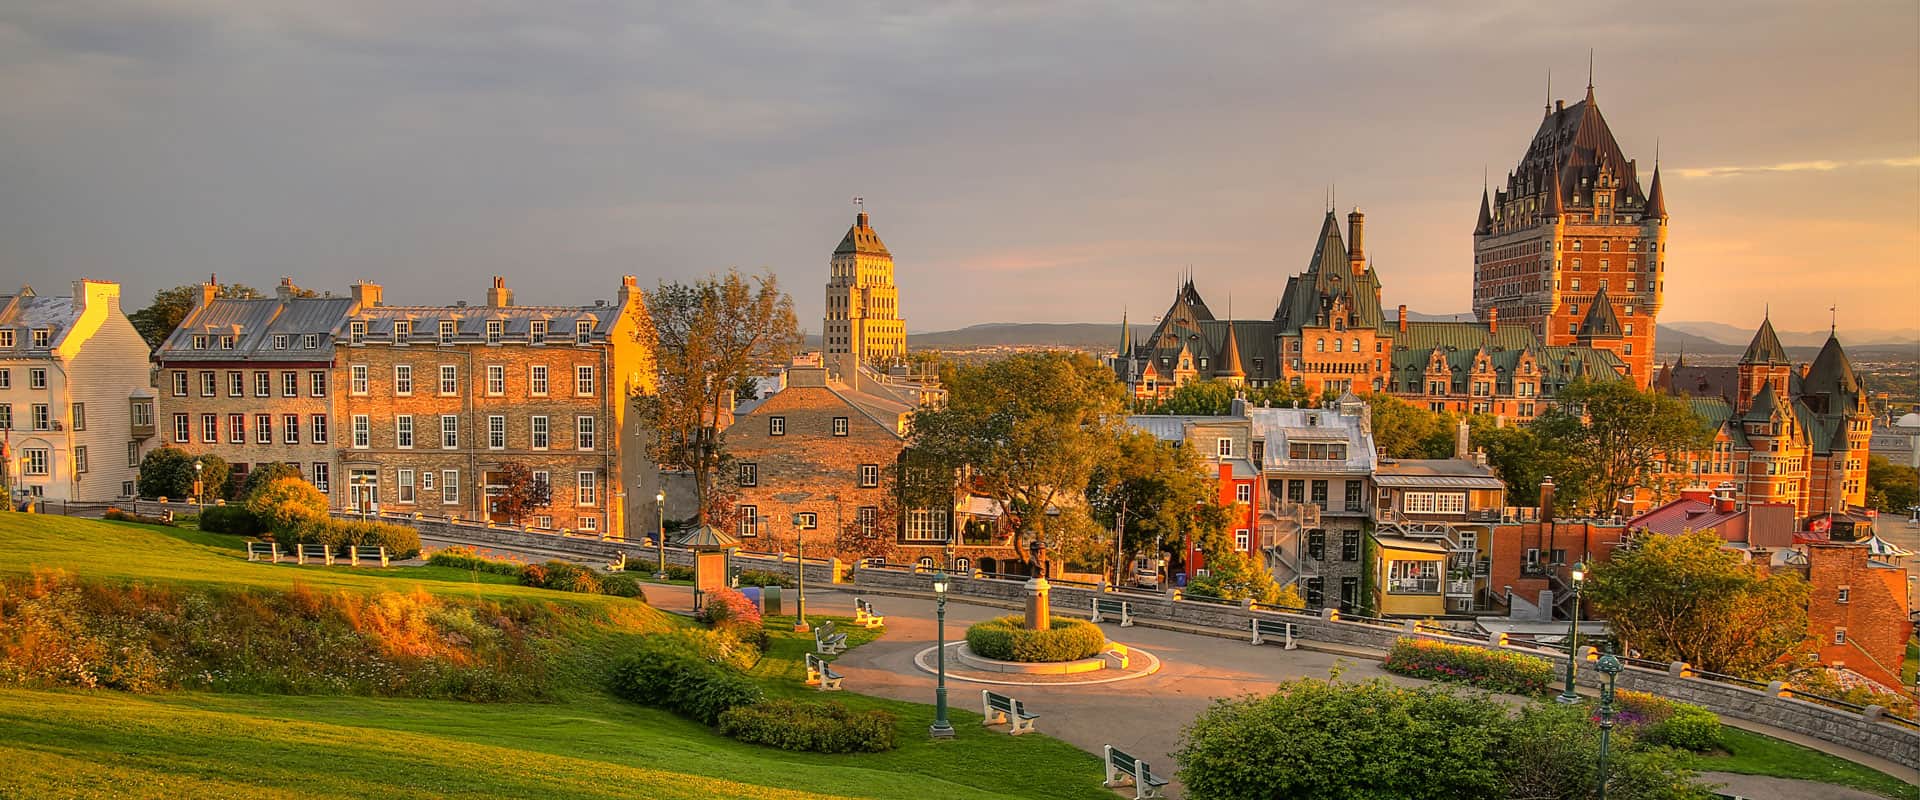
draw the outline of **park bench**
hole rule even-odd
[[[1098,623],[1105,621],[1106,617],[1111,616],[1116,618],[1120,627],[1129,627],[1133,625],[1130,605],[1127,601],[1106,599],[1095,597],[1094,602],[1092,622]]]
[[[845,649],[847,637],[846,633],[836,633],[833,621],[826,621],[814,629],[814,636],[816,641],[815,650],[821,654],[826,655],[836,654]]]
[[[1169,783],[1166,779],[1153,774],[1148,764],[1108,744],[1104,747],[1107,779],[1104,785],[1111,789],[1129,785],[1135,786],[1135,800],[1163,797],[1159,789]]]
[[[1027,712],[1022,701],[990,690],[982,690],[983,708],[983,725],[1010,724],[1010,735],[1017,735],[1035,731],[1034,722],[1039,715]]]
[[[844,677],[832,670],[828,661],[813,653],[809,653],[805,655],[806,677],[806,685],[814,686],[823,691],[836,691],[841,690]]]
[[[1102,656],[1113,659],[1120,669],[1128,668],[1130,661],[1130,650],[1126,645],[1115,642],[1109,642]]]
[[[281,556],[277,543],[271,542],[261,542],[255,541],[246,543],[248,561],[254,561],[267,560],[273,563],[277,564]]]
[[[884,616],[876,613],[872,604],[861,598],[855,598],[856,612],[855,622],[867,628],[876,628],[884,625]]]
[[[331,549],[324,545],[320,544],[303,543],[295,545],[295,553],[297,564],[307,564],[310,560],[327,565],[333,565],[334,559]]]
[[[361,546],[355,545],[347,547],[350,564],[356,567],[361,566],[362,559],[368,561],[370,565],[376,561],[380,567],[390,566],[388,556],[384,546]]]
[[[1283,643],[1285,649],[1290,650],[1296,648],[1294,629],[1294,624],[1290,622],[1260,619],[1256,618],[1251,621],[1252,634],[1251,641],[1253,645],[1261,645],[1270,637],[1278,637]]]

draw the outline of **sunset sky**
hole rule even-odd
[[[651,283],[733,267],[774,270],[796,298],[804,327],[817,333],[828,257],[862,195],[896,261],[911,331],[998,321],[1117,321],[1124,307],[1140,320],[1164,310],[1177,275],[1190,267],[1215,311],[1263,317],[1310,254],[1328,186],[1368,213],[1368,249],[1385,282],[1385,303],[1436,313],[1470,309],[1471,233],[1484,171],[1498,179],[1518,161],[1552,92],[1572,103],[1584,94],[1591,47],[1599,104],[1623,146],[1649,175],[1658,140],[1672,215],[1665,320],[1718,320],[1750,328],[1768,302],[1781,329],[1824,329],[1836,303],[1845,327],[1920,329],[1920,16],[1915,3],[1592,3],[1244,4],[977,4],[910,13],[900,3],[768,5],[681,3],[238,0],[14,0],[0,11],[0,292],[25,281],[49,295],[78,275],[122,280],[136,308],[157,289],[208,275],[269,288],[282,274],[321,290],[372,278],[393,304],[480,300],[489,275],[504,274],[523,304],[610,298],[624,272]]]

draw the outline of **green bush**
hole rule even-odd
[[[656,636],[644,639],[634,652],[617,664],[613,672],[612,691],[620,697],[645,705],[666,709],[709,725],[715,724],[728,709],[760,702],[765,698],[759,687],[739,672],[717,663],[703,659],[683,649],[680,637]]]
[[[149,498],[166,497],[177,501],[193,499],[193,487],[196,476],[193,465],[197,460],[203,465],[199,475],[202,485],[202,496],[208,500],[225,497],[223,491],[230,475],[230,468],[222,458],[208,454],[192,454],[176,447],[167,446],[151,450],[143,457],[138,471],[137,490],[140,496]]]
[[[259,488],[248,498],[246,506],[256,517],[261,525],[277,536],[300,536],[302,530],[329,521],[327,497],[314,487],[302,480],[286,478],[271,482]],[[337,544],[339,542],[324,542],[317,538],[308,538],[301,541]],[[293,540],[281,539],[283,543],[294,543]],[[314,531],[311,535],[318,537],[321,533]]]
[[[631,575],[623,573],[615,573],[598,576],[602,592],[611,596],[633,598],[645,602],[646,598],[642,587],[639,581]]]
[[[602,594],[602,585],[596,573],[589,568],[569,562],[554,560],[538,565],[529,565],[522,570],[520,582],[524,585],[540,588],[589,594]]]
[[[347,546],[385,547],[389,558],[408,559],[418,555],[421,548],[418,533],[410,527],[383,522],[335,520],[324,516],[318,517],[300,516],[296,511],[293,516],[285,517],[284,528],[274,528],[274,540],[284,545],[305,544],[321,544],[331,549]],[[283,480],[271,485],[261,496],[290,483]],[[285,509],[291,506],[283,504],[277,508]]]
[[[517,561],[484,557],[472,547],[460,546],[452,546],[432,552],[426,560],[429,565],[448,567],[519,577],[522,573],[525,565]]]
[[[243,500],[249,499],[256,493],[273,482],[284,479],[303,480],[299,468],[286,463],[273,462],[258,465],[246,475],[245,482],[238,488],[237,498]]]
[[[628,560],[624,571],[650,576],[658,571],[657,561]],[[667,580],[684,581],[690,581],[694,579],[694,573],[692,567],[670,564],[666,568]]]
[[[1101,652],[1106,642],[1104,634],[1090,622],[1054,616],[1048,631],[1033,631],[1026,629],[1024,619],[1016,614],[988,620],[969,627],[966,638],[969,649],[982,657],[1006,661],[1033,662],[1059,662],[1089,658]]]
[[[153,525],[171,526],[176,523],[168,522],[157,516],[148,516],[126,511],[116,508],[110,508],[102,515],[105,520],[128,522]]]
[[[1664,720],[1646,726],[1641,733],[1642,738],[1650,744],[1657,744],[1695,752],[1709,752],[1719,749],[1723,745],[1722,727],[1717,715],[1701,707],[1683,703],[1676,703],[1673,713]]]
[[[1428,680],[1461,683],[1485,690],[1525,695],[1539,695],[1547,691],[1553,679],[1552,663],[1533,656],[1470,645],[1463,645],[1401,636],[1393,645],[1383,666],[1389,672]]]
[[[809,702],[787,699],[776,699],[731,708],[721,714],[718,725],[722,734],[741,741],[793,751],[831,753],[880,752],[894,748],[895,716],[883,710],[852,711],[839,702]]]
[[[764,570],[755,570],[749,569],[738,572],[738,585],[745,587],[749,586],[754,587],[777,586],[790,588],[797,585],[793,575]]]
[[[244,507],[234,506],[216,506],[205,508],[198,517],[198,526],[201,531],[251,536],[261,533],[264,529],[255,515]]]

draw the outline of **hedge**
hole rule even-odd
[[[519,577],[525,565],[515,560],[487,558],[473,548],[464,546],[452,546],[432,552],[426,560],[429,565],[439,566]]]
[[[719,727],[722,734],[741,741],[775,747],[783,750],[826,753],[879,752],[894,749],[895,716],[883,710],[852,711],[839,702],[811,702],[788,699],[779,699],[734,707],[722,713],[719,719]]]
[[[602,594],[602,585],[598,575],[592,569],[569,562],[554,560],[536,565],[528,565],[522,569],[520,581],[522,585],[555,590],[591,594]]]
[[[294,520],[286,529],[275,529],[273,538],[282,545],[303,544],[320,544],[332,548],[347,546],[380,546],[385,548],[390,558],[402,559],[413,558],[419,554],[421,547],[417,532],[412,527],[372,521],[344,521],[321,517]],[[282,481],[271,485],[280,486],[289,482]]]
[[[611,688],[616,695],[640,704],[666,709],[709,725],[716,724],[727,710],[760,702],[765,698],[761,689],[739,672],[701,658],[684,649],[684,642],[677,637],[660,636],[645,638],[634,652],[619,663],[614,669]]]
[[[776,586],[791,588],[797,585],[795,577],[791,574],[765,570],[745,569],[738,572],[738,585],[745,587],[759,587]]]
[[[1494,650],[1481,647],[1405,637],[1400,637],[1394,644],[1382,666],[1389,672],[1428,680],[1461,683],[1485,690],[1525,695],[1538,695],[1547,692],[1553,680],[1552,662],[1528,655]]]
[[[1058,617],[1052,617],[1049,631],[1028,631],[1023,616],[1009,615],[978,623],[968,628],[966,638],[969,649],[975,654],[990,659],[1024,662],[1063,662],[1093,657],[1103,649],[1107,640],[1098,627],[1087,621]]]
[[[198,526],[201,531],[251,536],[264,532],[265,528],[255,514],[243,507],[230,505],[205,507],[198,516]]]

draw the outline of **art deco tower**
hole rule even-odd
[[[906,355],[905,323],[900,311],[892,257],[869,223],[869,215],[862,209],[832,255],[830,277],[826,287],[826,309],[823,327],[823,351],[827,354],[853,353],[861,363],[888,364],[899,360]]]

